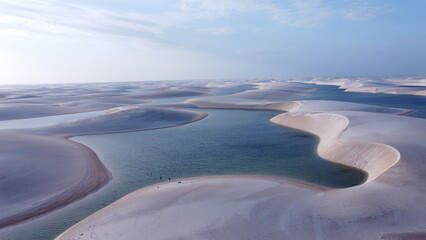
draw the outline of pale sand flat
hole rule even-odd
[[[394,115],[405,111],[400,109],[390,109],[359,104],[319,101],[301,101],[282,105],[293,112],[281,114],[271,120],[277,123],[316,134],[322,139],[318,148],[318,153],[327,160],[357,167],[369,173],[365,183],[352,188],[327,190],[310,188],[285,180],[257,179],[249,179],[242,177],[226,178],[216,177],[195,179],[184,181],[180,184],[175,182],[151,186],[135,192],[127,196],[83,220],[61,235],[57,239],[255,239],[352,239],[361,240],[387,238],[394,236],[401,236],[405,239],[411,239],[407,232],[423,232],[426,225],[426,167],[424,163],[426,136],[426,120]],[[200,99],[187,101],[202,107],[210,107],[252,109],[267,109],[271,107],[276,111],[276,106],[264,101],[254,106],[250,100],[230,97],[231,102],[226,103],[224,98],[204,100]],[[345,105],[352,111],[343,111]],[[316,108],[316,112],[305,112]],[[322,109],[327,112],[318,112]]]
[[[278,238],[286,233],[279,229],[281,213],[298,202],[301,197],[317,195],[317,190],[300,188],[277,180],[243,177],[222,178],[218,177],[194,179],[175,181],[170,183],[151,186],[133,193],[123,198],[82,221],[75,227],[61,235],[58,239],[196,239],[264,239],[264,231],[271,231],[270,237]],[[280,203],[288,204],[284,209]]]

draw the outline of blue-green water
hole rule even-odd
[[[126,189],[133,184],[135,189],[145,185],[154,183],[159,181],[161,175],[165,179],[173,179],[193,176],[227,174],[262,174],[291,177],[332,187],[346,187],[356,185],[363,180],[364,175],[352,169],[327,162],[318,157],[316,153],[317,138],[309,134],[272,124],[269,119],[278,114],[277,112],[268,112],[233,110],[208,110],[209,117],[199,122],[180,127],[157,130],[119,134],[78,137],[74,139],[88,146],[98,152],[101,159],[107,162],[111,169],[121,169],[113,174],[121,181],[126,181]]]
[[[333,187],[346,187],[362,182],[363,174],[350,168],[330,163],[319,158],[315,152],[318,140],[315,136],[279,126],[268,121],[278,113],[265,111],[215,110],[200,110],[210,112],[209,117],[199,122],[179,127],[149,131],[80,137],[74,139],[92,148],[112,172],[113,180],[104,188],[75,203],[34,220],[1,230],[0,239],[52,239],[80,220],[131,192],[145,186],[160,182],[160,175],[163,180],[194,176],[222,174],[259,174],[281,176],[299,179],[317,184]],[[319,90],[306,99],[323,99],[358,102],[393,107],[409,108],[418,110],[413,116],[426,118],[426,98],[414,96],[356,93],[346,93],[331,86],[316,86]]]

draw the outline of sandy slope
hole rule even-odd
[[[217,177],[183,180],[180,184],[175,182],[151,186],[132,193],[102,210],[83,220],[56,239],[261,239],[390,239],[394,237],[403,237],[408,240],[410,236],[425,236],[426,216],[426,167],[424,163],[426,136],[426,120],[397,115],[407,110],[386,108],[359,104],[324,101],[300,101],[278,105],[291,112],[277,115],[272,121],[285,126],[296,128],[316,134],[322,139],[318,148],[319,154],[328,160],[357,167],[364,170],[368,173],[367,183],[347,189],[314,189],[285,180],[260,179],[237,176],[229,178]],[[230,96],[187,101],[202,107],[256,109],[278,109],[277,105],[263,99],[256,103],[253,99],[248,99]]]
[[[106,114],[95,117],[68,122],[61,123],[42,128],[28,129],[21,130],[22,132],[34,134],[45,135],[69,136],[95,134],[99,134],[119,132],[143,130],[176,126],[185,124],[197,121],[207,116],[207,113],[180,110],[163,108],[141,107],[134,106],[132,107],[122,107],[109,110]]]
[[[110,178],[109,173],[97,157],[95,153],[85,146],[65,139],[1,132],[0,137],[1,144],[0,149],[0,227],[2,227],[31,218],[67,204],[81,198],[106,184]]]
[[[286,210],[281,207],[281,203],[288,203],[288,207],[302,197],[313,196],[319,191],[308,188],[301,188],[291,185],[279,180],[274,180],[244,177],[212,177],[186,180],[160,185],[156,185],[142,189],[127,196],[80,222],[77,226],[66,232],[56,239],[199,239],[277,239],[286,233],[279,229],[280,221],[280,213]],[[268,238],[264,236],[265,231],[270,231]]]
[[[318,147],[318,154],[325,159],[338,163],[358,168],[368,173],[367,182],[373,180],[389,169],[399,160],[400,156],[399,152],[393,148],[387,145],[369,142],[365,140],[358,142],[343,142],[339,140],[341,133],[348,127],[350,120],[343,115],[326,113],[286,113],[275,117],[270,121],[285,126],[300,129],[314,134],[320,136],[321,141]],[[349,113],[356,114],[352,112]]]

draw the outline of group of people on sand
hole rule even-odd
[[[147,176],[152,176],[152,173],[146,173]],[[160,182],[163,178],[163,177],[161,174],[159,178],[160,178]],[[168,177],[168,181],[171,181],[171,179],[172,178]]]

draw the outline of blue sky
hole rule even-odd
[[[126,81],[189,79],[290,77],[297,76],[354,76],[400,74],[423,74],[426,70],[426,0],[406,1],[380,0],[207,0],[158,0],[154,1],[134,0],[94,0],[90,1],[74,0],[63,1],[55,0],[0,0],[0,84]]]

